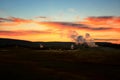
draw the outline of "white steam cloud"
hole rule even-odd
[[[84,38],[83,36],[78,34],[76,31],[72,31],[70,35],[70,38],[74,41],[76,41],[74,42],[78,45],[86,45],[90,47],[97,47],[99,46],[95,44],[94,40],[90,35],[89,33],[86,33]]]

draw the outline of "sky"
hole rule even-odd
[[[84,36],[86,32],[87,33],[88,33],[97,41],[104,41],[116,43],[120,43],[120,0],[0,0],[0,38],[8,38],[25,40],[34,41],[72,41],[70,37],[71,33],[74,32],[78,33],[80,35]]]

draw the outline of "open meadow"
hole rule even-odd
[[[33,49],[18,47],[9,47],[7,48],[0,48],[0,76],[1,74],[0,80],[14,80],[12,79],[19,80],[120,80],[120,50],[118,49],[109,48],[105,47],[91,48],[84,48],[73,50],[45,50]]]

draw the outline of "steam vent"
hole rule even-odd
[[[94,39],[92,39],[89,33],[86,33],[85,36],[86,37],[84,37],[80,35],[73,35],[75,34],[71,35],[74,41],[75,42],[46,42],[48,43],[44,42],[41,42],[39,46],[40,49],[50,49],[48,50],[53,49],[59,50],[63,49],[68,50],[66,49],[71,50],[69,49],[73,50],[78,48],[87,47],[99,47],[95,44]]]

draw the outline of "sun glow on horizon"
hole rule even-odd
[[[19,0],[21,1],[17,0],[12,1],[8,0],[2,0],[0,4],[0,38],[8,38],[24,40],[33,41],[48,41],[72,41],[70,38],[70,34],[75,31],[76,32],[80,35],[84,36],[87,33],[91,34],[92,38],[97,40],[100,41],[104,41],[108,42],[119,43],[120,45],[120,11],[119,9],[120,5],[120,1],[118,0],[109,0],[111,1],[105,0],[96,0],[92,1],[88,0],[73,0],[69,1],[63,0],[51,0],[53,1],[47,0]]]

